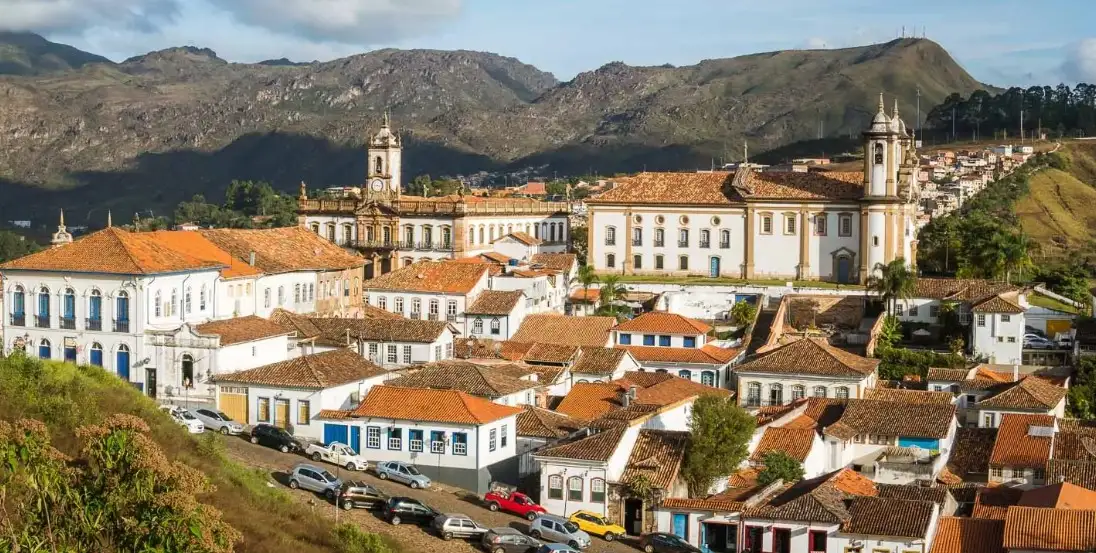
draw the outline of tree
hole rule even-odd
[[[589,290],[599,279],[592,266],[588,265],[581,265],[578,269],[575,276],[572,280],[581,284],[584,292],[583,298],[587,299]]]
[[[620,276],[611,274],[601,277],[600,300],[602,304],[601,311],[611,315],[616,315],[618,310],[617,302],[627,293],[627,289],[620,281]]]
[[[1021,279],[1023,278],[1023,273],[1024,269],[1029,269],[1033,266],[1028,253],[1028,241],[1027,236],[1022,232],[1013,234],[1009,234],[1001,243],[1003,265],[1006,283],[1011,283],[1013,272],[1018,272]]]
[[[878,339],[877,347],[882,348],[892,347],[900,343],[903,337],[901,324],[897,317],[889,315],[885,317]]]
[[[587,264],[588,244],[588,234],[586,226],[573,226],[569,236],[571,240],[571,250],[575,253],[579,263],[582,264]]]
[[[877,263],[874,269],[874,273],[868,280],[868,289],[877,293],[883,301],[889,314],[893,314],[898,300],[908,300],[911,296],[915,287],[916,275],[907,265],[904,259],[900,257],[887,264]]]
[[[757,424],[755,418],[737,405],[733,398],[714,395],[702,395],[693,404],[689,425],[690,437],[685,455],[682,474],[688,485],[690,497],[703,497],[707,495],[716,481],[733,473],[749,453],[748,444]]]
[[[763,455],[764,468],[759,472],[757,481],[760,486],[765,486],[779,479],[786,483],[792,483],[803,479],[805,473],[802,465],[799,461],[782,451],[773,451]]]
[[[745,327],[752,323],[757,313],[757,307],[744,300],[740,300],[734,304],[730,312],[732,321],[736,327]]]
[[[11,231],[0,231],[0,263],[28,255],[40,250],[41,246],[21,235]]]

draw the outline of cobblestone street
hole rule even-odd
[[[445,542],[427,529],[409,525],[392,526],[373,512],[361,509],[346,511],[336,510],[333,504],[310,492],[300,490],[294,491],[285,486],[287,473],[299,462],[312,462],[300,455],[282,453],[273,449],[248,443],[245,438],[229,437],[224,439],[228,455],[245,465],[269,471],[276,482],[295,498],[324,515],[344,521],[352,521],[365,530],[390,536],[400,543],[406,553],[440,553],[481,551],[478,544],[456,540]],[[428,490],[414,490],[402,484],[379,480],[371,473],[350,472],[325,463],[316,463],[343,478],[362,480],[375,486],[390,496],[397,495],[416,498],[433,508],[444,513],[461,513],[469,516],[478,523],[490,527],[510,526],[523,532],[528,530],[527,520],[509,514],[492,512],[481,505],[480,498],[466,491],[437,485]],[[637,553],[637,548],[625,542],[606,542],[597,537],[592,537],[592,546],[585,551],[596,553]]]

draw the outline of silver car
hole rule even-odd
[[[479,525],[466,515],[460,514],[442,514],[435,518],[432,524],[434,531],[445,540],[450,540],[455,538],[480,540],[489,529]]]
[[[531,523],[529,534],[535,539],[565,544],[575,549],[584,549],[590,546],[591,542],[590,536],[573,522],[557,515],[540,515]]]
[[[390,479],[394,481],[405,483],[414,489],[423,488],[428,488],[431,483],[430,478],[424,475],[413,465],[406,463],[395,461],[386,461],[375,464],[375,471],[378,477],[383,480]]]
[[[328,471],[314,465],[302,463],[295,466],[289,476],[288,486],[293,489],[303,489],[321,494],[330,499],[334,499],[342,486],[342,481]]]
[[[222,412],[214,409],[206,408],[196,408],[190,410],[190,413],[203,423],[206,429],[208,429],[219,432],[224,435],[235,435],[239,434],[244,430],[243,425],[233,420]]]

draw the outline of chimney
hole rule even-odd
[[[1019,365],[1014,363],[1013,367],[1012,380],[1013,382],[1017,382],[1019,379]]]
[[[249,254],[249,260],[248,262],[250,266],[254,267],[255,263],[256,253],[252,250]]]
[[[629,408],[632,398],[632,394],[628,391],[621,392],[620,399],[621,404],[623,408]]]

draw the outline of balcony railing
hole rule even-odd
[[[632,246],[634,247],[638,247],[642,246],[642,239],[633,239],[632,242]]]
[[[409,318],[413,320],[417,320],[421,319],[421,312],[412,312],[409,314]]]
[[[730,243],[728,242],[720,242],[720,243],[719,247],[722,249],[729,249],[730,247]]]
[[[678,242],[678,246],[684,248],[688,247],[689,246],[689,242],[687,241],[683,241],[679,240]]]
[[[710,242],[706,241],[702,241],[698,244],[700,248],[706,249],[710,248]]]
[[[26,317],[25,313],[13,313],[10,318],[11,324],[13,326],[26,326]]]
[[[394,241],[361,240],[351,243],[352,247],[359,249],[369,249],[390,250],[399,249],[399,243]]]
[[[60,317],[60,329],[75,330],[76,326],[74,317]]]
[[[119,333],[130,333],[130,320],[113,320],[113,331]]]
[[[87,318],[85,324],[86,330],[97,331],[102,331],[102,318]]]
[[[439,314],[437,313],[430,313],[428,316],[428,320],[433,321],[438,321],[439,319]]]
[[[664,244],[664,240],[655,240],[654,243],[654,247],[664,247],[665,243]]]
[[[35,315],[35,326],[38,328],[50,328],[51,326],[50,316]]]
[[[752,396],[747,396],[745,404],[746,407],[765,407],[782,406],[790,404],[793,400],[789,398],[768,398],[764,399]]]
[[[608,238],[605,241],[605,245],[610,246],[615,246],[617,240]]]

